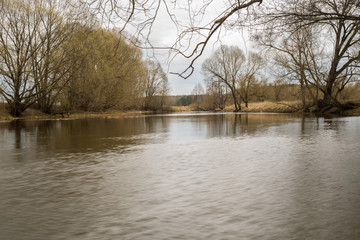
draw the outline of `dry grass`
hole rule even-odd
[[[38,110],[34,109],[27,109],[24,113],[22,117],[18,118],[13,117],[8,114],[3,103],[0,103],[0,121],[9,121],[19,119],[33,120],[52,119],[66,119],[89,118],[134,118],[141,117],[153,114],[155,112],[145,111],[124,111],[116,110],[118,111],[94,112],[90,112],[74,113],[67,117],[64,118],[60,115],[51,115],[45,114]],[[266,102],[259,102],[249,103],[249,107],[247,108],[242,104],[242,112],[259,112],[282,113],[291,113],[298,112],[299,107],[300,102],[282,102],[278,103],[265,101]],[[194,110],[191,106],[173,106],[170,108],[170,112],[190,112]],[[343,113],[344,115],[355,116],[360,116],[360,108],[356,108],[358,109],[349,110]],[[222,111],[226,112],[230,112],[234,111],[234,105],[229,105]]]
[[[260,112],[281,113],[289,113],[298,112],[297,107],[299,103],[300,102],[279,102],[279,103],[264,101],[266,102],[257,102],[249,103],[249,105],[247,109],[244,104],[241,106],[243,112]],[[224,110],[224,111],[229,112],[234,111],[234,106],[232,105],[228,105]]]
[[[12,117],[8,114],[6,110],[5,105],[4,103],[0,103],[0,121],[12,120]]]
[[[100,118],[98,117],[107,118],[132,118],[144,116],[147,112],[145,111],[137,111],[133,110],[135,111],[115,111],[97,112],[93,112],[75,113],[70,115],[70,118]]]
[[[360,108],[358,108],[356,109],[348,110],[344,112],[344,115],[351,116],[360,116]]]
[[[189,112],[193,111],[193,108],[190,106],[171,106],[171,110],[174,112]]]
[[[142,111],[117,111],[95,112],[97,113],[91,112],[84,112],[71,114],[69,117],[62,118],[64,117],[60,115],[45,114],[38,110],[30,108],[23,113],[21,117],[13,117],[7,113],[6,109],[1,105],[0,114],[0,121],[10,121],[19,119],[28,120],[32,120],[55,119],[65,119],[88,118],[130,118],[141,117],[148,112]]]
[[[244,111],[249,112],[268,112],[285,113],[289,113],[298,112],[299,107],[298,109],[299,102],[281,102],[277,103],[273,102],[269,102],[265,101],[266,102],[260,102],[250,103],[248,108],[244,108]]]

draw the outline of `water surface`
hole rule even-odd
[[[62,121],[18,121],[0,124],[0,239],[234,239],[360,239],[360,117],[310,118],[281,114],[176,114],[137,118],[111,119],[89,119]]]

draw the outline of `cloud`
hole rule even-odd
[[[179,54],[172,59],[173,55],[169,56],[169,50],[149,50],[145,52],[145,56],[155,56],[160,62],[167,73],[168,71],[168,76],[172,91],[171,94],[178,95],[190,94],[196,84],[200,83],[204,85],[204,77],[201,71],[202,62],[212,54],[221,44],[236,45],[243,49],[246,52],[249,47],[248,41],[248,36],[247,32],[241,32],[234,30],[228,30],[222,29],[221,31],[214,35],[212,39],[210,40],[201,57],[198,58],[194,65],[194,72],[188,79],[184,79],[174,74],[170,74],[171,72],[182,73],[190,64],[192,59],[185,58]],[[179,31],[176,26],[172,21],[163,4],[161,7],[158,12],[158,16],[153,24],[149,38],[153,46],[158,47],[170,47],[175,43],[178,37]],[[213,1],[209,8],[207,8],[205,14],[194,19],[197,26],[203,26],[211,22],[213,18],[219,15],[224,7],[223,3],[220,1]],[[178,22],[180,22],[183,28],[191,26],[189,18],[188,12],[181,8],[170,9],[171,13],[175,15]],[[179,49],[183,50],[189,47],[186,53],[189,54],[193,49],[197,43],[204,40],[204,37],[197,34],[195,34],[192,39],[184,39],[182,47]],[[195,7],[199,9],[200,5]]]

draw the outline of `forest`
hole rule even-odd
[[[275,0],[227,1],[221,14],[213,16],[203,27],[197,19],[209,15],[207,9],[217,1],[210,0],[199,3],[176,1],[134,1],[94,0],[90,1],[54,0],[3,0],[0,7],[0,100],[9,114],[17,118],[30,108],[37,109],[43,113],[100,112],[111,110],[169,110],[171,105],[193,105],[196,110],[223,110],[230,105],[233,111],[243,111],[252,102],[268,101],[291,105],[294,111],[309,112],[325,112],[335,108],[343,110],[358,108],[360,103],[360,85],[359,81],[360,47],[359,2],[354,0],[290,1]],[[189,97],[179,99],[169,96],[171,88],[167,74],[176,74],[186,79],[194,72],[194,64],[199,58],[210,41],[221,28],[232,29],[247,29],[254,49],[246,52],[238,46],[222,45],[213,51],[212,55],[201,63],[205,85],[197,84]],[[181,73],[167,73],[164,66],[155,58],[148,58],[143,49],[156,49],[151,42],[152,27],[162,8],[167,10],[163,13],[168,16],[179,30],[173,45],[162,47],[169,50],[171,56],[181,56],[190,61]],[[182,23],[173,11],[180,8],[189,14],[188,25]]]

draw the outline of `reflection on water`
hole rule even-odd
[[[282,114],[178,114],[129,119],[91,119],[64,121],[18,121],[0,124],[0,239],[360,239],[360,118],[303,118]]]

